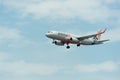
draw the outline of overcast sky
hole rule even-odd
[[[120,80],[120,0],[0,0],[0,80]],[[102,39],[110,39],[110,41],[105,43],[105,44],[93,46],[82,46],[78,47],[75,45],[70,45],[71,47],[68,51],[65,46],[60,47],[52,44],[52,40],[46,38],[45,33],[51,30],[56,30],[64,32],[72,33],[80,36],[95,33],[99,30],[104,30],[104,28],[107,28],[107,32],[102,36]]]

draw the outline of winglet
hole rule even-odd
[[[106,32],[107,28],[105,28],[103,32],[104,34]]]

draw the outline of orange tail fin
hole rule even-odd
[[[103,30],[100,30],[99,32],[98,30],[97,37],[99,41],[101,37],[101,31]]]
[[[101,34],[105,33],[107,29],[105,27],[104,31],[100,30],[98,31],[97,36],[98,40],[100,40],[101,36]]]

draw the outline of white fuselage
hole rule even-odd
[[[65,33],[56,31],[51,31],[47,33],[46,34],[47,37],[52,39],[55,40],[59,40],[64,43],[78,44],[87,45],[91,45],[95,43],[95,40],[92,38],[85,39],[81,41],[76,38],[78,37],[72,34]]]

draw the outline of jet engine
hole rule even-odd
[[[76,43],[80,41],[76,38],[74,37],[67,37],[66,40],[69,40]]]
[[[86,43],[90,45],[94,45],[96,42],[97,40],[98,42],[98,38],[96,37],[92,37],[94,38],[89,38],[88,42],[86,39]]]
[[[55,45],[63,46],[65,44],[59,40],[56,40],[54,41]]]

